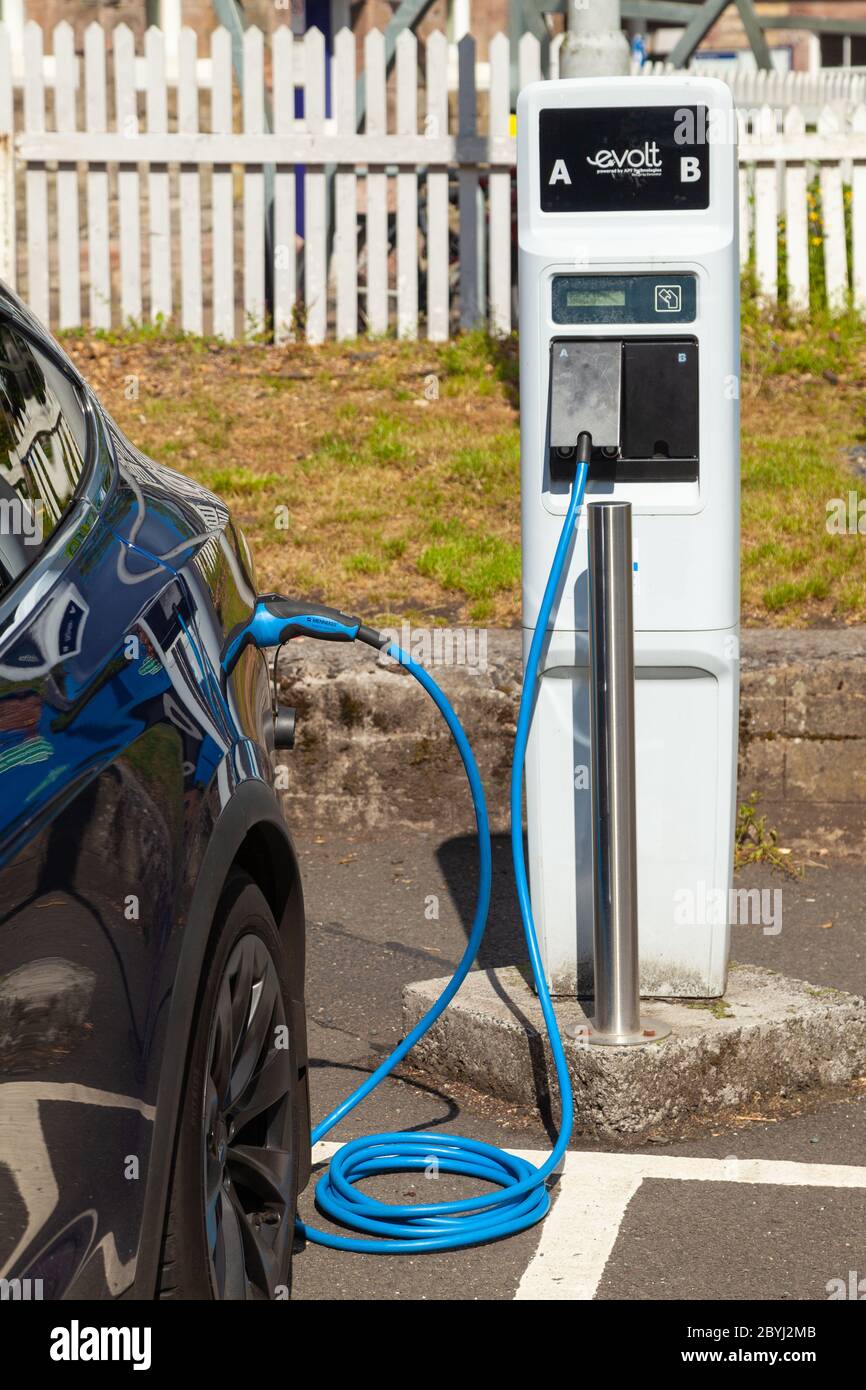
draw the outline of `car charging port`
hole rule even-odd
[[[284,750],[290,750],[294,747],[296,730],[296,709],[286,705],[280,705],[274,709],[273,720],[274,748]]]

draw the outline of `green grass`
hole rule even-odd
[[[322,346],[228,345],[192,338],[164,325],[158,329],[97,335],[66,334],[67,345],[132,440],[152,456],[197,478],[227,499],[255,549],[260,586],[299,592],[366,613],[371,619],[516,624],[520,613],[520,457],[516,337],[499,341],[474,332],[444,344],[366,340]],[[866,536],[828,532],[827,506],[853,489],[866,497],[866,480],[852,469],[849,452],[866,439],[866,324],[850,312],[833,318],[819,308],[809,320],[761,308],[745,282],[740,397],[742,420],[742,597],[745,622],[777,625],[866,622]],[[136,400],[126,400],[124,382],[131,373],[139,384]],[[288,518],[287,529],[274,525],[278,514]]]
[[[386,567],[383,558],[368,551],[361,551],[347,558],[346,563],[347,570],[351,573],[370,576],[382,574]]]
[[[228,468],[218,469],[206,475],[207,485],[211,491],[229,497],[257,495],[280,484],[281,480],[280,475],[275,473],[267,474],[256,473],[244,466],[233,466]]]
[[[461,522],[451,522],[443,526],[431,526],[430,531],[442,538],[423,550],[418,560],[418,569],[421,574],[437,580],[445,590],[461,593],[473,600],[488,599],[500,591],[512,589],[520,580],[520,550],[513,542],[466,528]]]

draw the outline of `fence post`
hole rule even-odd
[[[109,185],[107,163],[88,160],[86,182],[87,225],[86,230],[89,276],[89,320],[91,328],[109,329],[111,325],[112,309],[109,227]],[[105,41],[103,28],[94,21],[85,30],[85,125],[88,133],[97,134],[105,132],[107,128]],[[86,136],[82,136],[82,147],[86,150]]]
[[[397,336],[402,339],[416,339],[418,326],[418,268],[417,239],[418,217],[418,178],[416,168],[401,168],[397,176],[396,266],[397,284]],[[418,58],[417,39],[410,30],[404,30],[396,41],[396,134],[413,137],[417,135],[417,76]]]
[[[488,221],[489,233],[490,329],[497,334],[508,334],[512,328],[511,315],[512,251],[511,243],[512,225],[511,191],[512,169],[498,170],[490,172]],[[509,99],[508,95],[509,49],[508,40],[501,34],[492,39],[490,45],[490,94],[488,124],[489,138],[509,136]]]
[[[325,341],[327,330],[328,265],[327,260],[327,185],[323,163],[311,163],[306,166],[304,194],[304,296],[306,315],[306,338],[310,344],[319,344]],[[323,133],[325,117],[325,50],[323,34],[316,28],[308,29],[303,40],[304,66],[304,119],[307,132],[314,135]]]
[[[859,140],[852,167],[852,286],[855,310],[866,314],[866,156],[866,105],[857,106],[852,114],[851,131]]]
[[[0,129],[0,278],[10,286],[14,285],[15,235],[14,209],[15,205],[14,152],[12,132]]]
[[[459,248],[460,268],[460,325],[463,330],[472,330],[479,326],[484,315],[485,290],[482,283],[483,261],[481,246],[484,230],[479,217],[479,177],[476,168],[462,166],[458,150]],[[473,138],[477,130],[476,89],[476,46],[473,38],[467,34],[458,43],[458,137]]]
[[[12,71],[11,47],[8,29],[5,25],[0,25],[0,278],[13,289],[16,281],[15,268],[16,227],[15,222],[15,164]]]
[[[56,178],[58,227],[63,230],[58,239],[59,304],[58,322],[61,328],[79,327],[81,319],[80,246],[78,172],[74,160],[58,164]],[[77,126],[76,106],[77,64],[72,27],[65,20],[54,28],[53,49],[55,65],[55,121],[58,132],[75,133]]]

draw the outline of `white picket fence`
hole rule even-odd
[[[323,36],[313,29],[298,41],[286,26],[272,34],[269,56],[262,33],[251,27],[243,39],[243,101],[233,82],[230,35],[220,28],[211,37],[205,90],[196,34],[186,28],[180,35],[175,85],[167,82],[164,35],[150,28],[141,56],[124,24],[112,32],[110,52],[101,26],[87,28],[82,61],[75,53],[72,28],[63,22],[52,33],[53,81],[46,92],[43,33],[35,23],[24,27],[23,91],[15,97],[8,35],[0,25],[0,277],[17,287],[43,321],[58,328],[175,319],[186,331],[230,338],[272,330],[277,342],[299,335],[314,343],[371,332],[442,341],[457,329],[483,324],[498,334],[511,330],[513,306],[513,170],[508,39],[500,34],[490,43],[487,91],[479,102],[474,41],[459,42],[457,98],[449,102],[449,47],[444,33],[431,33],[422,51],[411,31],[398,40],[394,75],[386,78],[384,37],[374,30],[362,44],[367,113],[363,134],[355,129],[357,39],[348,29],[337,35],[329,74]],[[744,262],[753,251],[760,292],[772,301],[778,285],[778,217],[786,216],[788,299],[800,308],[809,305],[807,185],[817,176],[822,195],[824,278],[832,304],[866,303],[866,111],[827,107],[813,131],[796,105],[774,111],[767,102],[747,116],[740,146],[741,241]],[[540,45],[526,34],[517,53],[521,85],[540,76]],[[850,185],[853,251],[848,265],[843,188]],[[303,117],[296,116],[297,89],[303,92]],[[272,200],[272,233],[266,238],[269,196]],[[273,133],[264,133],[269,98]],[[328,77],[332,115],[325,115]]]
[[[720,60],[694,60],[689,69],[691,73],[716,77],[728,83],[737,106],[754,109],[766,106],[783,111],[792,106],[798,107],[807,121],[813,123],[828,107],[838,112],[849,111],[866,100],[866,74],[852,69],[823,69],[815,72],[748,69],[733,66]],[[647,76],[663,75],[675,71],[670,64],[662,62],[644,64],[640,75]]]
[[[752,247],[758,290],[770,302],[777,298],[779,271],[779,217],[784,216],[788,305],[797,311],[808,311],[810,304],[809,238],[820,237],[827,303],[838,312],[851,300],[861,313],[866,312],[866,105],[859,105],[845,118],[829,108],[823,112],[813,133],[807,132],[801,110],[792,106],[784,115],[781,132],[776,114],[768,106],[759,112],[751,133],[741,141],[739,151],[741,258],[744,264]],[[808,201],[809,186],[817,181],[820,209]],[[850,200],[850,260],[845,209],[846,195]]]

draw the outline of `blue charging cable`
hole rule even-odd
[[[591,439],[584,433],[578,439],[576,474],[525,667],[517,724],[510,788],[511,844],[520,913],[532,971],[550,1043],[561,1100],[561,1122],[556,1142],[546,1162],[538,1167],[495,1146],[459,1136],[426,1132],[391,1132],[357,1138],[340,1147],[316,1185],[315,1202],[322,1215],[360,1235],[340,1236],[296,1220],[297,1231],[311,1242],[343,1250],[366,1253],[415,1253],[456,1249],[506,1237],[534,1225],[545,1216],[551,1205],[546,1181],[556,1169],[568,1145],[573,1123],[573,1105],[567,1063],[544,971],[533,918],[524,856],[522,822],[522,778],[543,646],[569,552],[585,490]],[[390,1074],[447,1008],[474,963],[485,931],[491,894],[492,860],[488,815],[482,782],[471,746],[449,701],[429,674],[395,643],[386,652],[418,681],[442,713],[457,746],[469,781],[478,836],[480,869],[476,906],[468,942],[453,977],[430,1009],[380,1066],[312,1130],[313,1144],[321,1140]],[[492,1183],[498,1191],[462,1200],[406,1205],[384,1203],[359,1190],[357,1183],[380,1174],[432,1171],[458,1174]],[[313,630],[306,626],[310,606],[269,598],[267,614],[262,610],[260,646],[294,635],[324,636],[329,640],[363,640],[382,647],[377,634],[343,615],[326,619],[318,615]],[[238,654],[244,644],[244,632],[230,633],[226,649]],[[276,613],[284,627],[268,627]]]

